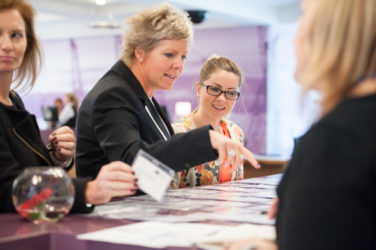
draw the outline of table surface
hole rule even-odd
[[[282,175],[273,175],[264,177],[245,179],[246,180],[228,182],[220,184],[173,190],[169,190],[164,201],[160,203],[154,201],[147,195],[119,199],[102,206],[97,206],[91,215],[70,214],[55,224],[47,224],[35,225],[23,219],[17,214],[0,214],[0,249],[26,249],[50,249],[54,250],[67,249],[85,250],[100,249],[148,249],[140,246],[121,245],[110,243],[75,239],[76,235],[132,223],[140,221],[187,222],[191,223],[196,222],[224,224],[236,224],[247,223],[265,225],[270,225],[274,223],[267,219],[266,211],[275,195],[275,188]],[[172,246],[170,249],[181,249]]]

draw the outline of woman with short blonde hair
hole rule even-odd
[[[77,153],[77,175],[95,177],[104,163],[116,159],[131,164],[140,149],[149,153],[170,167],[177,171],[190,168],[202,163],[217,159],[223,166],[232,164],[236,167],[241,164],[241,155],[245,156],[255,167],[259,165],[251,153],[240,144],[214,131],[209,125],[196,129],[184,134],[175,135],[170,122],[153,95],[156,90],[170,90],[182,72],[192,37],[192,24],[186,13],[168,4],[164,3],[138,13],[126,20],[127,28],[123,38],[123,50],[121,58],[98,82],[85,98],[80,107],[77,123],[78,134]]]
[[[123,36],[123,48],[121,57],[127,65],[132,65],[135,57],[135,51],[136,47],[148,52],[159,42],[166,39],[175,40],[185,40],[191,43],[193,39],[193,28],[187,14],[181,10],[167,3],[163,3],[154,8],[147,9],[137,15],[132,16],[125,21],[126,27]]]

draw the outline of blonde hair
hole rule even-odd
[[[335,107],[340,101],[348,96],[353,87],[358,84],[360,80],[372,76],[376,71],[376,34],[375,30],[376,18],[376,0],[348,0],[344,1],[332,0],[316,0],[310,2],[311,14],[311,21],[308,25],[307,31],[309,47],[309,52],[307,64],[300,75],[299,80],[307,90],[314,87],[318,82],[323,95],[322,102],[323,113],[326,113]]]
[[[21,64],[17,70],[13,82],[16,82],[14,88],[19,88],[22,84],[24,89],[30,89],[33,87],[39,72],[42,61],[40,46],[34,30],[34,20],[35,12],[33,8],[27,1],[23,0],[0,0],[0,10],[9,9],[14,9],[18,10],[22,17],[25,23],[25,29],[27,42],[27,46],[25,51],[23,60]]]
[[[123,35],[123,48],[121,58],[128,66],[132,65],[135,54],[135,49],[138,48],[148,53],[159,42],[166,39],[177,40],[186,40],[191,42],[193,38],[193,31],[192,24],[187,13],[167,3],[163,3],[151,8],[147,9],[128,18],[125,22],[127,27]]]
[[[242,83],[242,74],[240,69],[234,62],[229,59],[225,57],[216,55],[211,55],[201,68],[199,80],[202,83],[208,79],[209,79],[210,75],[215,72],[219,70],[223,70],[228,72],[233,73],[239,77],[239,87],[241,87]]]
[[[77,96],[73,93],[67,93],[66,95],[72,104],[74,109],[75,109],[76,113],[78,110],[78,100]]]

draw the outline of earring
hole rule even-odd
[[[143,62],[143,58],[140,58],[139,61],[142,62]]]

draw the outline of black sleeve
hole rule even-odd
[[[279,204],[276,227],[279,250],[318,249],[373,249],[370,245],[375,236],[375,202],[376,198],[375,191],[375,162],[369,162],[371,153],[364,142],[369,141],[353,131],[345,128],[326,124],[322,124],[310,130],[299,142],[285,174],[278,188]]]
[[[111,91],[100,96],[95,100],[93,110],[93,127],[99,144],[107,159],[110,161],[121,160],[131,165],[135,156],[139,149],[143,149],[170,167],[177,171],[192,167],[217,158],[217,154],[211,145],[209,134],[210,126],[200,128],[184,134],[173,135],[168,141],[161,140],[151,143],[147,143],[145,136],[140,134],[141,130],[148,132],[147,126],[151,126],[147,115],[142,115],[141,113],[145,114],[144,107],[140,105],[140,101],[128,93],[118,93],[115,91]]]
[[[22,170],[15,159],[10,149],[6,139],[3,135],[3,132],[0,128],[0,163],[1,167],[0,182],[0,212],[14,212],[15,210],[12,201],[12,185],[13,181],[22,171]]]
[[[11,151],[4,135],[2,134],[4,133],[2,129],[0,129],[0,163],[1,167],[0,182],[0,212],[16,212],[12,202],[12,185],[15,178],[22,172],[25,167],[20,166]],[[91,212],[92,208],[86,206],[85,197],[85,193],[86,185],[89,179],[81,178],[73,179],[73,183],[75,187],[75,200],[71,212],[78,212],[82,213]]]
[[[88,204],[86,204],[85,197],[85,192],[87,184],[90,180],[90,178],[76,178],[72,180],[75,188],[75,200],[73,206],[71,210],[71,213],[89,213],[93,211],[94,207],[95,206],[88,206]]]

